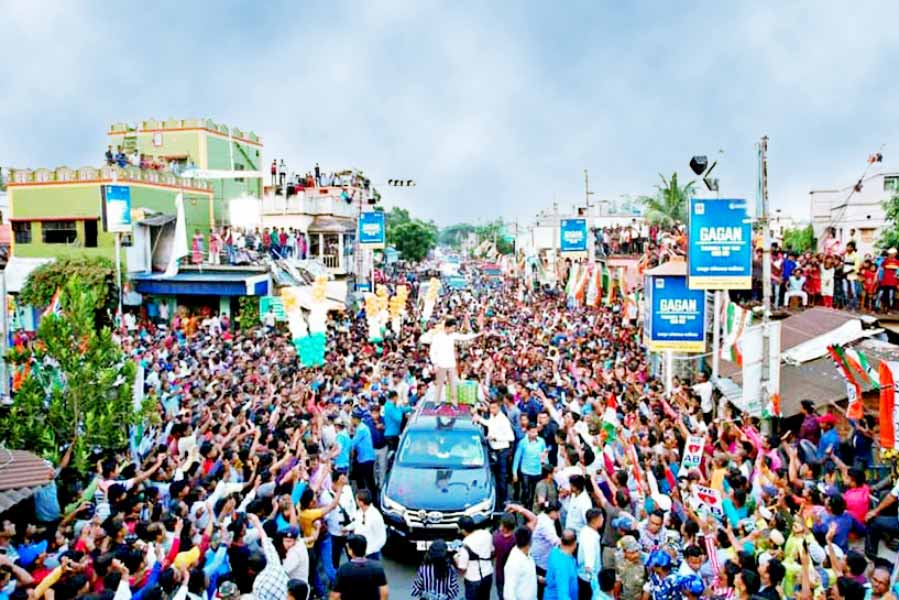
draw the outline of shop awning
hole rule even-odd
[[[39,488],[53,479],[55,471],[47,461],[32,453],[20,450],[10,450],[0,447],[0,492],[0,512],[3,512],[19,502],[28,498]]]
[[[146,295],[192,295],[215,296],[262,296],[271,294],[272,285],[269,273],[230,271],[217,271],[207,272],[190,271],[179,273],[173,277],[167,277],[163,274],[133,274],[136,292]]]
[[[353,220],[346,218],[320,216],[314,218],[306,230],[310,233],[351,233],[355,231],[355,224]]]
[[[53,262],[55,258],[30,258],[13,255],[9,260],[5,269],[6,277],[7,293],[16,294],[20,293],[25,284],[30,273],[42,265]]]

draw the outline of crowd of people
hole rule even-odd
[[[110,144],[105,153],[105,163],[110,166],[117,166],[121,168],[128,166],[135,166],[145,170],[168,171],[177,175],[185,168],[192,166],[190,163],[185,164],[175,160],[166,161],[165,157],[159,156],[154,156],[142,153],[137,150],[130,154],[126,153],[121,146],[117,146],[115,152]]]
[[[880,252],[863,254],[859,251],[854,229],[850,231],[850,238],[844,246],[837,238],[835,230],[830,228],[823,239],[818,252],[809,250],[801,252],[774,245],[771,254],[771,298],[774,307],[807,306],[821,306],[868,312],[889,312],[898,308],[896,295],[899,265],[896,248],[884,249]],[[762,249],[757,247],[754,260],[752,300],[759,301],[762,296]]]
[[[219,264],[242,265],[260,262],[267,257],[275,259],[295,258],[302,260],[308,257],[311,249],[304,232],[292,227],[268,227],[242,228],[229,226],[213,229],[208,235],[196,229],[191,239],[191,253],[190,260],[192,264]],[[325,254],[337,254],[336,242],[325,247]]]
[[[90,473],[77,472],[63,456],[55,480],[9,511],[0,522],[0,598],[222,599],[386,599],[400,589],[422,599],[567,600],[711,598],[894,599],[891,544],[899,535],[896,507],[899,487],[877,460],[873,415],[854,423],[835,407],[819,407],[809,398],[797,429],[771,429],[718,398],[704,373],[665,392],[641,343],[640,325],[615,304],[569,310],[562,291],[508,278],[500,285],[488,284],[467,266],[468,289],[443,292],[430,323],[420,324],[415,295],[401,332],[371,343],[363,313],[331,316],[325,365],[302,369],[287,330],[277,323],[239,331],[225,318],[167,321],[157,316],[115,333],[126,354],[144,369],[144,391],[159,413],[126,450],[96,454]],[[453,400],[454,379],[479,382],[479,402],[471,407],[472,418],[483,425],[496,483],[497,517],[484,528],[465,516],[459,522],[461,546],[440,539],[429,547],[413,581],[388,581],[380,560],[389,536],[379,509],[378,493],[410,410],[425,399]]]

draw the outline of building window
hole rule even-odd
[[[875,237],[876,228],[860,228],[860,237],[862,242],[866,244],[874,243]]]
[[[899,192],[899,176],[894,175],[892,176],[884,176],[884,191]]]
[[[31,244],[32,231],[31,227],[32,223],[29,221],[16,221],[12,223],[12,227],[14,234],[15,243],[20,244]]]
[[[245,170],[245,166],[242,164],[234,164],[234,169],[238,171],[242,171]],[[242,183],[244,182],[244,178],[235,178],[235,181],[238,182]]]
[[[77,238],[77,226],[75,221],[46,221],[42,223],[42,239],[45,244],[72,244]]]

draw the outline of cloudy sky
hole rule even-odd
[[[362,168],[376,181],[410,177],[419,183],[412,191],[384,190],[385,201],[442,224],[500,217],[525,222],[556,199],[564,208],[583,199],[583,169],[590,169],[592,186],[600,199],[651,193],[660,173],[689,175],[688,158],[701,152],[717,158],[723,196],[755,198],[755,143],[762,134],[770,136],[769,167],[772,206],[807,218],[809,189],[848,185],[862,173],[866,156],[884,144],[885,167],[899,167],[899,76],[899,3],[810,1],[793,3],[723,2],[432,2],[428,0],[336,2],[173,2],[131,3],[0,0],[4,24],[0,42],[0,165],[25,167],[99,164],[109,123],[156,117],[206,117],[260,133],[268,157],[284,157],[294,168],[305,170],[318,160],[324,169]]]

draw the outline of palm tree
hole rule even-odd
[[[663,183],[656,186],[657,191],[654,197],[644,196],[638,198],[646,208],[645,217],[651,223],[663,226],[670,226],[686,222],[688,201],[694,191],[695,181],[690,181],[682,187],[678,185],[678,176],[675,171],[669,180],[659,173]]]

